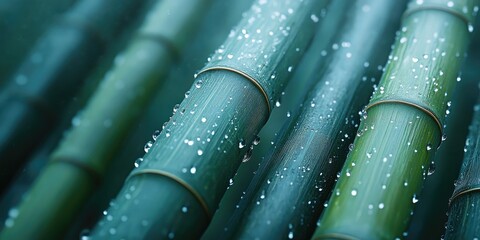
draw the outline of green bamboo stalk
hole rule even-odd
[[[455,183],[455,189],[451,198],[448,221],[446,226],[445,239],[476,239],[480,238],[480,226],[479,222],[480,214],[480,180],[479,176],[480,170],[479,152],[480,134],[480,98],[474,108],[474,116],[471,124],[469,128],[469,134],[466,140],[464,149],[465,153],[459,177]]]
[[[391,239],[403,236],[423,182],[428,173],[431,158],[441,140],[443,127],[447,109],[469,38],[469,34],[476,12],[478,1],[455,1],[430,0],[426,1],[412,1],[404,17],[401,30],[381,81],[371,100],[364,116],[355,140],[353,149],[348,156],[340,177],[319,223],[314,239],[334,238],[339,239]]]
[[[468,51],[468,56],[461,72],[462,73],[461,80],[455,90],[452,101],[445,131],[446,138],[435,155],[435,173],[426,179],[423,189],[419,197],[419,201],[416,207],[409,227],[408,234],[408,239],[440,239],[445,231],[445,224],[448,219],[446,214],[448,210],[449,200],[454,190],[454,182],[458,177],[461,165],[461,161],[457,161],[453,159],[463,159],[464,153],[464,143],[468,133],[468,127],[473,116],[472,110],[479,94],[478,81],[478,76],[479,72],[476,66],[480,65],[480,45],[471,44]],[[480,39],[480,31],[475,31],[471,42],[478,42]],[[478,20],[475,28],[480,27]]]
[[[231,178],[242,160],[242,156],[248,159],[249,145],[255,140],[255,135],[268,117],[270,108],[278,98],[290,74],[287,67],[296,65],[313,35],[319,12],[327,1],[308,0],[304,1],[262,1],[253,5],[222,46],[212,57],[206,68],[199,74],[188,95],[175,111],[174,115],[157,138],[155,144],[147,143],[146,148],[147,152],[142,163],[132,172],[119,194],[92,233],[92,238],[101,238],[114,236],[120,238],[198,238],[205,229]]]
[[[356,114],[367,101],[372,85],[368,72],[375,69],[387,59],[388,51],[398,25],[401,9],[405,7],[406,1],[361,0],[349,3],[353,9],[345,14],[341,27],[337,28],[333,50],[328,51],[329,56],[328,65],[311,77],[319,80],[313,90],[305,100],[302,109],[289,126],[286,135],[276,147],[265,168],[268,169],[260,183],[256,188],[257,192],[250,203],[236,231],[235,239],[267,239],[294,238],[305,239],[311,237],[316,227],[316,222],[333,185],[337,173],[343,164],[348,147],[355,135],[355,124],[358,120]],[[365,29],[370,29],[369,34],[365,34]],[[335,46],[339,46],[337,51]]]
[[[8,185],[14,175],[23,165],[29,155],[55,125],[64,108],[83,81],[108,43],[112,40],[122,26],[140,5],[139,1],[127,0],[120,2],[114,0],[83,0],[76,5],[36,43],[30,54],[9,81],[0,94],[0,118],[2,122],[0,126],[0,192]]]
[[[37,238],[46,239],[59,238],[77,214],[105,171],[113,155],[129,132],[130,127],[135,123],[147,103],[163,78],[169,72],[172,62],[188,40],[204,10],[210,1],[170,0],[157,1],[147,16],[145,21],[138,33],[125,52],[116,58],[114,69],[106,77],[80,116],[73,120],[74,127],[53,153],[49,164],[39,177],[30,191],[28,196],[18,209],[19,214],[14,220],[14,224],[3,231],[0,235],[0,239],[26,239]]]

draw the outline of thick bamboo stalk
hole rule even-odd
[[[249,161],[242,163],[235,175],[229,183],[228,187],[211,222],[201,239],[230,239],[242,216],[246,206],[251,200],[253,193],[250,186],[252,182],[258,181],[259,176],[263,174],[265,169],[265,156],[271,152],[271,148],[275,148],[277,139],[282,135],[285,122],[292,120],[292,117],[305,98],[314,83],[316,79],[311,77],[318,71],[318,67],[326,61],[327,56],[318,53],[327,48],[331,48],[331,43],[334,36],[341,24],[341,20],[344,16],[346,7],[350,2],[350,0],[343,1],[334,1],[323,9],[319,17],[321,20],[317,25],[317,29],[311,44],[303,55],[301,60],[295,68],[290,69],[292,72],[292,79],[283,90],[281,98],[276,102],[268,121],[258,134],[258,140],[251,157]]]
[[[18,170],[22,166],[29,155],[55,125],[62,111],[91,69],[108,43],[112,40],[122,25],[140,4],[138,1],[125,0],[120,3],[114,0],[83,0],[77,4],[35,44],[30,54],[9,81],[0,94],[0,118],[2,123],[0,127],[0,190],[4,189]]]
[[[316,221],[333,186],[336,175],[343,164],[348,147],[355,135],[355,126],[358,122],[357,113],[368,100],[372,85],[370,72],[387,60],[388,51],[398,25],[401,9],[405,7],[406,1],[361,0],[361,1],[350,2],[352,10],[347,10],[333,42],[333,50],[329,50],[328,65],[311,77],[319,80],[304,102],[300,112],[291,123],[283,140],[277,145],[273,154],[266,160],[271,162],[265,167],[268,169],[245,213],[237,229],[235,239],[267,239],[294,238],[303,239],[311,237],[316,227]],[[363,34],[366,29],[370,29],[369,34]],[[339,46],[337,51],[335,45]]]
[[[147,153],[139,167],[132,172],[125,185],[109,209],[105,211],[106,215],[93,231],[92,237],[97,238],[114,236],[121,238],[197,238],[203,232],[228,185],[228,181],[233,175],[245,154],[247,159],[250,145],[258,131],[268,117],[270,109],[278,98],[289,77],[288,67],[296,65],[313,35],[320,10],[327,1],[260,1],[253,5],[223,45],[216,52],[207,66],[197,77],[188,96],[175,110],[175,114],[167,124],[152,146],[147,143]]]
[[[439,239],[445,233],[445,224],[448,219],[447,214],[449,206],[449,200],[454,190],[454,182],[458,177],[461,165],[461,161],[455,159],[463,159],[464,153],[464,142],[468,134],[468,130],[473,114],[472,110],[479,94],[478,81],[478,76],[479,72],[476,66],[480,65],[480,45],[471,44],[468,51],[468,56],[466,60],[461,72],[461,80],[458,84],[455,90],[450,108],[450,114],[446,123],[444,140],[440,148],[435,155],[434,164],[435,173],[427,178],[422,191],[419,197],[408,231],[408,239],[421,239],[434,238]],[[480,31],[475,31],[471,43],[480,41]],[[480,26],[477,20],[475,29]]]
[[[14,220],[14,224],[3,231],[0,236],[1,239],[22,238],[28,239],[33,237],[45,239],[56,238],[62,234],[67,226],[72,221],[103,175],[113,155],[122,142],[161,82],[160,80],[169,72],[172,63],[195,29],[195,25],[202,16],[203,11],[208,7],[209,0],[201,1],[181,0],[158,1],[147,16],[145,21],[138,33],[124,53],[117,56],[114,67],[104,80],[78,118],[74,119],[74,126],[51,156],[51,160],[30,191],[28,196],[18,209],[19,214]],[[172,12],[177,14],[168,14]]]
[[[477,99],[477,104],[474,108],[474,114],[472,122],[469,128],[469,134],[466,140],[464,149],[465,154],[459,176],[455,184],[455,189],[450,204],[449,215],[445,233],[445,239],[478,239],[480,235],[480,163],[479,158],[480,150],[479,146],[480,142],[480,101]]]
[[[353,149],[349,154],[341,174],[314,236],[315,239],[333,238],[338,239],[391,239],[403,236],[410,218],[424,179],[429,173],[429,165],[434,152],[441,141],[446,112],[469,39],[469,30],[473,23],[477,1],[464,0],[456,1],[429,0],[427,1],[412,1],[404,16],[401,30],[381,81],[367,108],[355,140]]]

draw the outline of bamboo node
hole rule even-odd
[[[379,100],[372,103],[366,106],[365,111],[366,111],[371,108],[380,104],[387,103],[395,103],[407,105],[418,109],[422,111],[431,117],[436,123],[440,132],[440,138],[443,134],[443,126],[440,120],[436,114],[431,110],[429,108],[425,107],[413,102],[403,100],[393,99],[388,99],[386,100]],[[438,144],[441,144],[441,139]]]
[[[257,80],[248,74],[240,70],[233,68],[225,66],[215,66],[211,67],[208,67],[203,69],[196,75],[197,77],[201,74],[208,71],[219,70],[224,70],[233,72],[238,74],[244,77],[254,84],[260,92],[261,92],[265,99],[265,101],[270,115],[271,111],[271,106],[268,94],[267,93],[258,80]]]
[[[174,174],[162,170],[154,169],[143,169],[133,172],[129,177],[128,175],[127,181],[131,178],[139,175],[146,174],[159,175],[170,179],[176,182],[182,186],[190,192],[197,200],[199,202],[206,214],[209,219],[212,219],[212,215],[210,211],[210,209],[206,201],[205,200],[198,191],[194,189],[191,185],[184,180]]]
[[[62,157],[63,158],[55,158],[51,160],[49,164],[60,163],[62,163],[70,165],[75,167],[83,171],[89,175],[94,183],[94,184],[99,185],[101,181],[102,175],[98,170],[91,166],[85,163],[75,159]]]
[[[450,7],[446,5],[437,4],[433,3],[424,3],[420,5],[416,4],[410,6],[404,13],[402,18],[405,19],[413,13],[425,10],[432,10],[444,12],[452,15],[458,18],[463,21],[466,25],[468,31],[468,25],[469,27],[472,23],[473,19],[471,19],[472,17],[467,16],[465,12],[464,14],[461,9],[454,7]]]
[[[451,205],[453,202],[455,200],[461,196],[466,194],[469,193],[476,192],[480,192],[480,186],[475,186],[477,187],[467,188],[461,191],[457,192],[453,194],[449,201],[449,205]]]

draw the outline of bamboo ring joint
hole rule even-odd
[[[459,197],[468,193],[475,192],[480,192],[480,186],[477,186],[477,187],[466,189],[454,194],[451,198],[450,200],[450,204],[453,203],[454,200]]]
[[[70,165],[85,172],[90,176],[92,177],[92,181],[96,184],[99,185],[101,181],[101,176],[100,172],[91,166],[78,160],[67,158],[59,158],[57,159],[53,159],[50,163],[50,164],[57,163],[62,163]]]
[[[443,132],[443,126],[439,119],[435,114],[435,113],[428,109],[418,104],[412,102],[401,100],[380,100],[378,101],[368,105],[367,106],[365,110],[367,110],[377,105],[384,103],[396,103],[403,104],[414,107],[422,111],[431,117],[436,123],[440,131],[440,136],[442,136]]]
[[[180,57],[180,50],[173,44],[171,40],[159,34],[156,34],[144,32],[139,32],[136,36],[137,39],[148,39],[158,43],[160,45],[165,47],[171,56],[174,61],[178,61]]]
[[[261,92],[265,99],[269,113],[269,115],[271,111],[271,107],[268,95],[264,88],[261,85],[257,80],[246,73],[240,70],[229,67],[223,66],[215,66],[213,67],[209,67],[201,70],[197,75],[197,76],[204,72],[216,70],[224,70],[233,72],[238,74],[244,77],[254,84],[260,92]]]
[[[459,18],[460,19],[468,26],[470,23],[470,21],[467,16],[460,11],[455,8],[451,7],[447,7],[439,4],[425,3],[424,4],[415,6],[410,8],[404,13],[403,18],[405,18],[414,13],[419,11],[428,10],[432,10],[441,11],[452,15]]]
[[[178,183],[186,189],[195,197],[202,207],[206,214],[209,219],[211,219],[212,215],[210,214],[210,210],[206,202],[199,192],[196,191],[192,186],[182,179],[175,175],[171,173],[164,171],[156,169],[144,169],[142,170],[136,171],[131,175],[127,178],[127,180],[135,176],[144,174],[148,174],[159,175],[170,179]]]

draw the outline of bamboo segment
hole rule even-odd
[[[114,67],[90,100],[80,116],[74,120],[74,126],[53,153],[50,162],[37,180],[26,199],[18,209],[19,213],[11,226],[4,229],[0,236],[1,239],[30,239],[34,237],[44,239],[58,238],[80,210],[85,201],[99,182],[113,155],[129,132],[130,128],[135,122],[159,85],[170,70],[172,63],[195,29],[195,25],[202,16],[203,11],[208,7],[209,0],[200,1],[182,0],[163,0],[157,2],[147,16],[145,21],[134,39],[124,53],[118,56]],[[177,14],[168,14],[172,12]]]
[[[294,238],[303,239],[311,237],[316,226],[316,221],[333,186],[336,174],[340,170],[348,146],[355,135],[354,123],[358,121],[355,114],[361,109],[361,105],[367,103],[372,84],[369,74],[387,59],[388,51],[398,24],[401,11],[396,11],[405,7],[407,1],[360,0],[350,4],[352,9],[346,13],[334,39],[333,44],[339,46],[338,50],[334,47],[326,53],[331,55],[323,71],[309,77],[320,79],[302,105],[305,106],[292,122],[285,136],[268,160],[267,171],[241,221],[237,229],[235,239],[269,239]],[[369,35],[363,34],[369,28]],[[368,11],[364,10],[367,5]]]
[[[480,214],[480,179],[479,175],[480,171],[479,151],[480,135],[480,106],[477,100],[477,104],[474,108],[474,116],[471,124],[469,128],[469,134],[466,140],[464,149],[465,154],[459,177],[455,184],[455,189],[450,204],[449,216],[445,234],[445,239],[476,239],[480,238],[480,226],[479,222]]]
[[[4,189],[29,155],[43,139],[56,123],[65,106],[79,87],[108,43],[112,40],[122,25],[139,5],[138,1],[125,0],[120,3],[115,0],[83,0],[76,5],[36,43],[31,52],[0,94],[0,118],[2,123],[0,127],[0,190]]]
[[[429,163],[436,148],[441,142],[443,126],[447,109],[469,38],[469,34],[478,6],[478,1],[454,1],[431,0],[427,1],[412,1],[404,16],[401,30],[381,81],[367,108],[355,140],[353,150],[350,152],[341,174],[314,236],[315,239],[335,238],[340,239],[391,239],[403,236],[423,181],[429,172]]]
[[[131,239],[146,238],[198,238],[206,227],[226,188],[242,159],[248,160],[250,146],[259,130],[268,118],[269,108],[278,97],[289,76],[288,67],[296,64],[313,35],[320,11],[327,1],[308,0],[304,1],[273,1],[258,1],[244,16],[238,27],[233,30],[224,44],[216,51],[207,67],[198,75],[188,95],[179,106],[174,108],[175,114],[165,126],[155,143],[147,143],[146,148],[147,153],[138,167],[132,172],[125,185],[92,234],[92,238],[107,238],[112,236]]]

